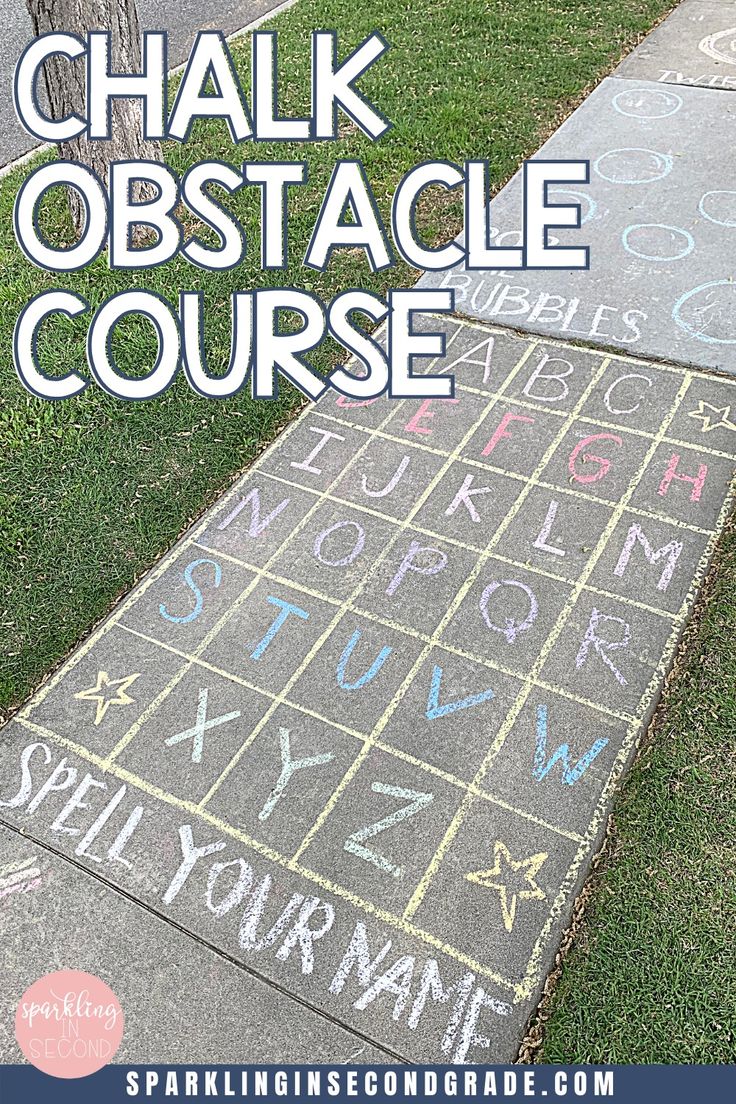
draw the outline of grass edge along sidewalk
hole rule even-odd
[[[732,1063],[736,1052],[736,978],[732,942],[736,910],[736,689],[736,524],[733,518],[723,533],[692,620],[685,633],[649,732],[616,802],[604,850],[578,902],[579,912],[522,1051],[524,1060],[557,1062],[668,1063]]]
[[[7,379],[0,408],[0,440],[5,458],[0,491],[4,497],[0,585],[10,598],[1,620],[11,642],[9,663],[0,691],[7,705],[18,704],[42,675],[170,543],[184,526],[275,433],[296,404],[287,391],[279,404],[256,404],[240,399],[215,407],[178,387],[155,403],[126,409],[98,394],[70,404],[42,404],[21,393],[10,367],[10,330],[19,305],[50,281],[21,260],[12,240],[9,215],[19,171],[2,182],[0,254],[4,275],[0,340]],[[444,0],[427,11],[416,0],[400,7],[370,2],[358,14],[343,3],[303,1],[275,22],[281,34],[281,59],[297,88],[304,86],[305,42],[312,27],[336,26],[344,50],[375,28],[381,30],[393,47],[375,87],[366,87],[397,125],[386,142],[375,147],[348,131],[339,147],[260,149],[259,157],[308,158],[315,186],[291,216],[292,258],[302,255],[321,187],[336,156],[361,156],[372,180],[388,194],[403,171],[421,158],[490,155],[494,184],[501,184],[594,79],[601,76],[670,3],[624,0],[596,13],[580,3],[491,3],[474,0],[460,8]],[[642,901],[626,891],[628,865],[642,856],[627,853],[612,870],[622,884],[615,898],[626,940],[621,963],[605,942],[597,956],[573,955],[555,1001],[544,1057],[550,1060],[635,1060],[637,1039],[642,1060],[719,1060],[713,1045],[723,1039],[726,1061],[729,1032],[717,1029],[717,1000],[729,986],[725,977],[708,989],[715,1001],[696,996],[695,1013],[705,1024],[688,1052],[677,1043],[691,1034],[692,1005],[681,986],[682,962],[673,958],[673,981],[646,988],[647,929],[641,914]],[[266,282],[251,262],[234,276],[208,277],[211,356],[224,355],[229,337],[225,305],[231,287]],[[407,268],[372,277],[360,260],[346,255],[313,283],[322,294],[354,283],[376,289],[412,281]],[[205,156],[239,160],[222,129],[200,127],[188,147],[166,150],[178,170]],[[72,325],[46,340],[48,363],[79,361],[84,334]],[[94,304],[122,284],[101,262],[91,272],[80,274],[76,285]],[[196,286],[195,272],[172,265],[145,275],[145,284],[160,291]],[[423,211],[430,236],[446,232],[460,213],[452,202]],[[147,335],[131,329],[122,336],[131,371],[150,352]],[[637,1010],[646,994],[660,1011],[663,1027],[658,1036],[638,1025]],[[724,719],[718,709],[699,735],[718,745]],[[586,975],[603,977],[608,1019],[598,1016],[602,993],[590,994]],[[700,688],[673,720],[679,736],[702,695]],[[276,273],[271,282],[304,284],[304,273],[294,261],[291,273]],[[639,994],[621,972],[633,958],[640,962]],[[704,879],[698,908],[711,908],[716,888]],[[692,903],[688,906],[696,954],[703,945]],[[255,209],[238,211],[254,242]],[[51,206],[50,214],[63,233],[63,209]],[[630,827],[625,814],[633,784],[622,803],[623,831]],[[401,99],[406,86],[417,90],[410,102]],[[487,149],[478,149],[478,135],[488,135]],[[668,1054],[660,1048],[663,1031],[670,1041]],[[335,355],[335,349],[323,352],[324,368]],[[655,800],[647,787],[644,810]],[[717,642],[721,625],[707,639]],[[672,915],[661,921],[671,931]]]

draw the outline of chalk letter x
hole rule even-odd
[[[225,714],[207,721],[207,710],[208,688],[200,688],[199,695],[196,722],[192,728],[168,737],[165,741],[166,746],[171,746],[192,738],[192,749],[191,758],[193,763],[200,763],[202,759],[204,739],[204,733],[210,729],[217,727],[241,715],[239,710]]]

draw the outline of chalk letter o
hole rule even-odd
[[[337,522],[318,534],[314,542],[313,555],[323,564],[331,567],[346,566],[352,563],[360,554],[364,548],[366,535],[364,530],[357,522],[350,520]],[[354,527],[357,532],[357,538],[352,549],[347,556],[333,560],[327,559],[321,555],[322,545],[329,535],[344,527]]]

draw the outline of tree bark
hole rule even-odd
[[[109,30],[111,34],[111,55],[113,72],[141,72],[141,29],[135,0],[26,0],[35,35],[53,31],[66,31],[84,36],[88,30]],[[143,139],[142,108],[140,101],[117,99],[112,102],[112,138],[108,141],[91,141],[85,136],[58,144],[61,158],[81,161],[95,171],[106,185],[110,162],[118,160],[161,160],[160,143]],[[43,80],[52,119],[61,119],[73,112],[85,117],[85,70],[83,57],[73,62],[54,54],[44,63]],[[76,190],[68,189],[69,206],[77,233],[84,228],[85,206]],[[155,197],[155,190],[149,184],[134,185],[133,199],[137,202]]]

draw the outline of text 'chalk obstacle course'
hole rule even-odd
[[[426,369],[456,374],[455,399],[353,402],[332,395],[304,413],[44,687],[3,733],[1,814],[79,861],[395,1055],[427,1061],[511,1059],[603,827],[612,792],[645,726],[728,509],[736,446],[736,382],[446,320],[430,319],[447,333],[446,357]]]

